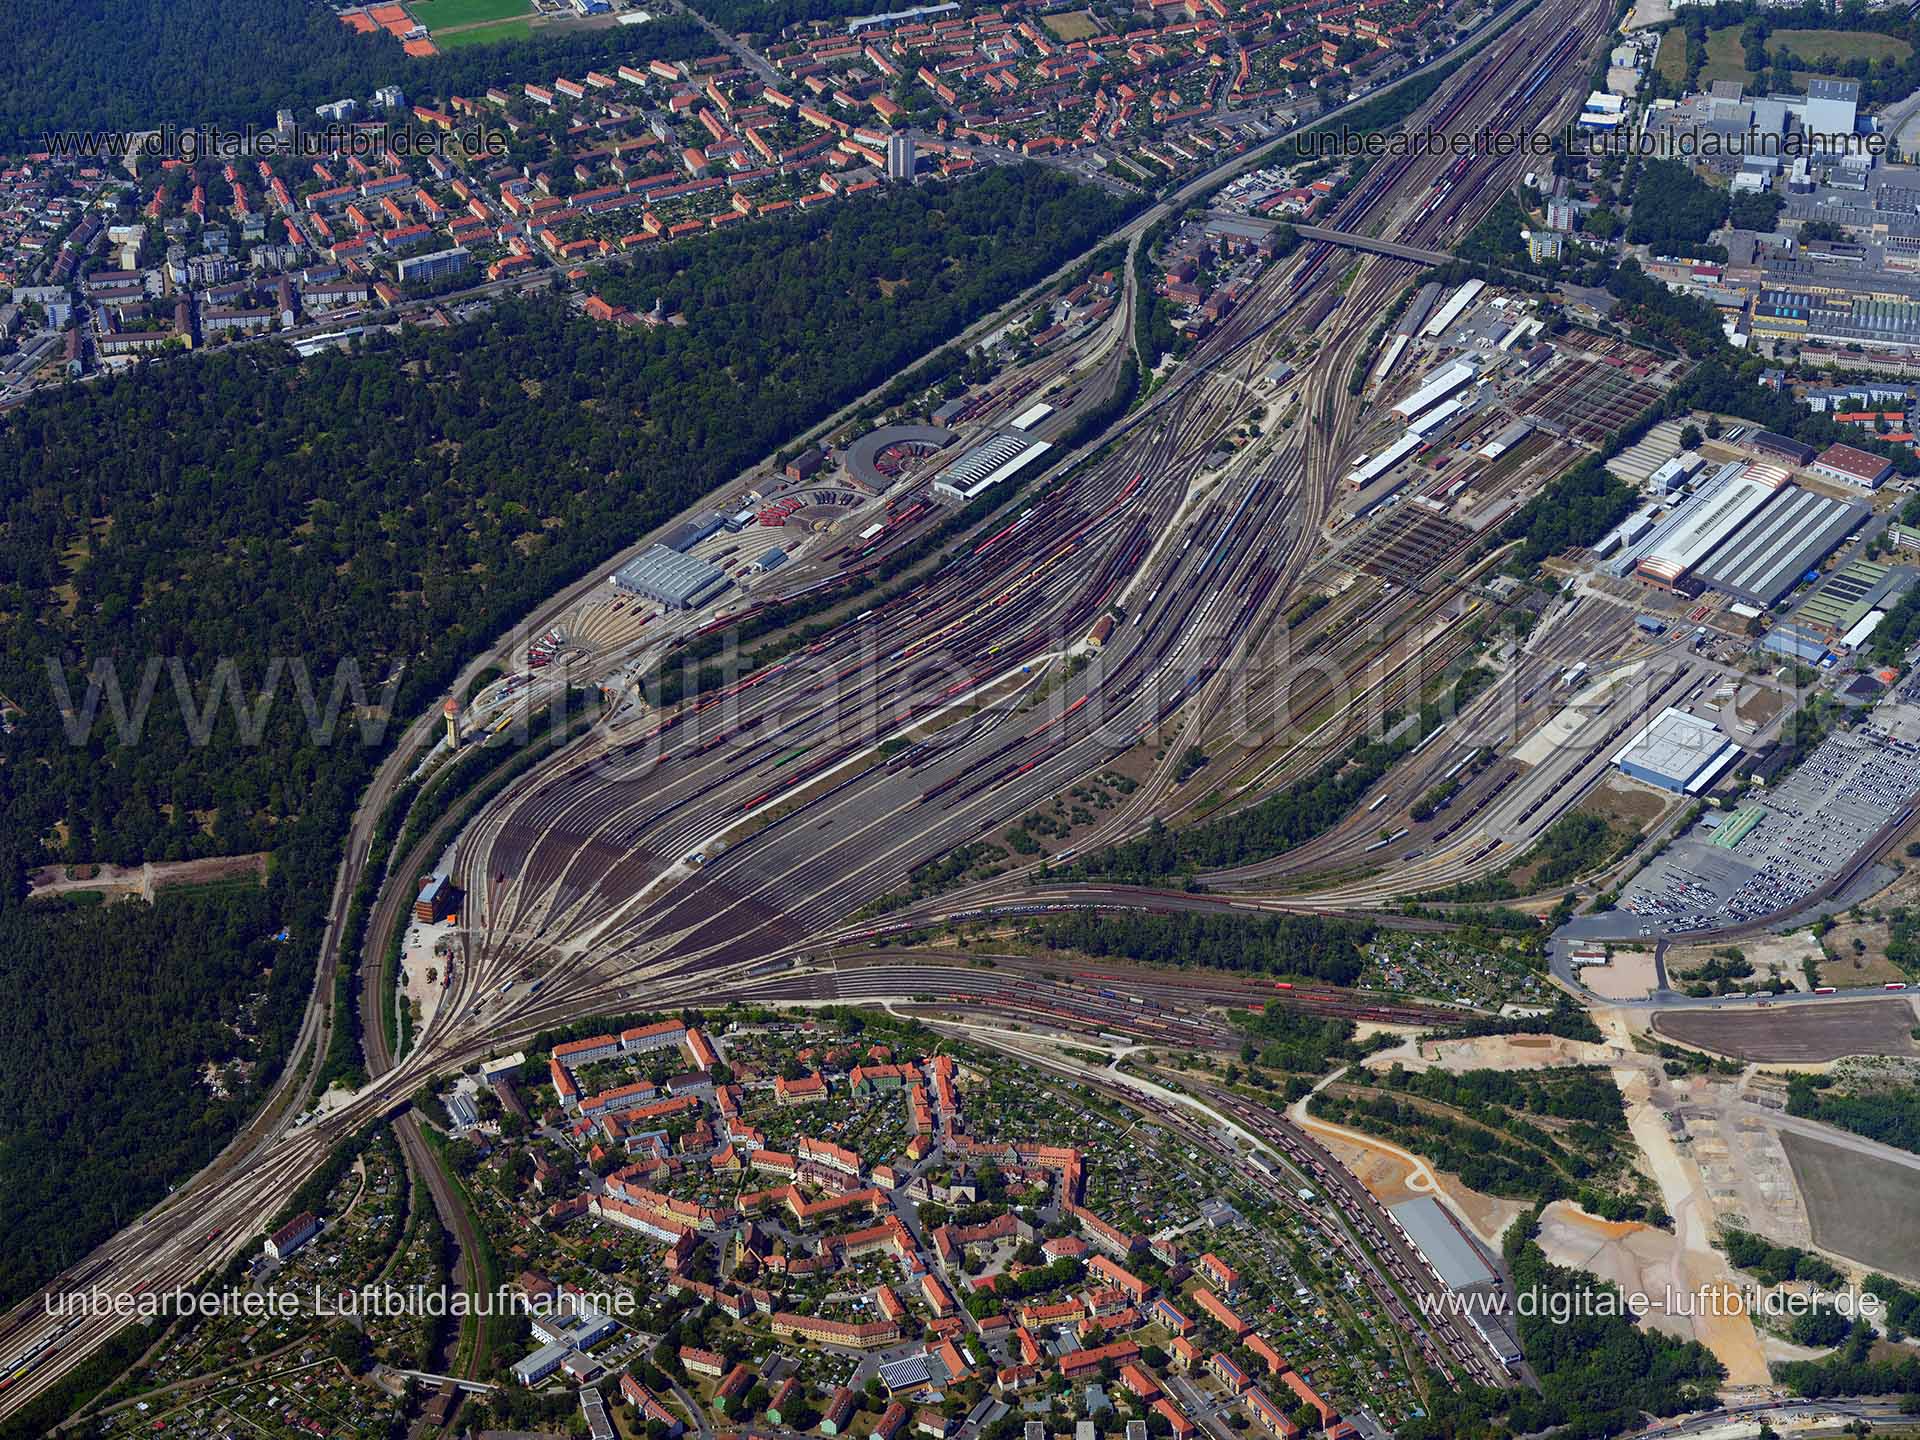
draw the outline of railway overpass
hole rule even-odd
[[[1302,239],[1319,241],[1350,249],[1438,266],[1450,263],[1456,258],[1446,252],[1358,235],[1336,229],[1307,225],[1295,225],[1294,229]]]
[[[1339,247],[1437,266],[1448,264],[1457,258],[1444,251],[1396,243],[1332,228],[1288,222],[1302,239],[1328,243]],[[1279,222],[1249,221],[1249,217],[1237,211],[1213,208],[1206,213],[1216,218],[1233,220],[1242,223],[1264,224],[1268,228],[1275,228]]]

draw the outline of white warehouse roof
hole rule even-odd
[[[1432,436],[1450,424],[1463,409],[1463,403],[1458,399],[1450,399],[1435,407],[1410,424],[1409,431],[1425,439]]]
[[[935,479],[933,489],[963,500],[970,500],[988,488],[1013,474],[1052,447],[1046,442],[1026,440],[1018,436],[996,435],[959,459]]]
[[[1455,293],[1428,321],[1421,332],[1423,336],[1434,337],[1444,333],[1485,288],[1485,282],[1477,278],[1465,281]]]
[[[1726,739],[1712,722],[1670,706],[1652,719],[1614,756],[1614,762],[1630,775],[1678,792],[1699,793],[1740,753],[1739,747]]]
[[[1682,578],[1762,508],[1784,482],[1784,472],[1763,472],[1761,467],[1750,467],[1746,472],[1720,486],[1698,492],[1683,521],[1674,527],[1641,559],[1640,566],[1648,575],[1670,582]]]
[[[1875,609],[1870,611],[1853,627],[1844,636],[1841,643],[1850,649],[1857,649],[1864,641],[1870,637],[1886,617],[1887,612],[1882,609]]]
[[[1348,483],[1355,489],[1361,489],[1373,482],[1422,446],[1423,441],[1418,435],[1408,432],[1386,450],[1352,471],[1347,476]]]
[[[1421,387],[1392,407],[1392,413],[1404,419],[1411,418],[1453,394],[1475,378],[1477,371],[1473,365],[1465,361],[1454,361],[1430,377]]]

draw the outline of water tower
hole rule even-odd
[[[450,750],[457,750],[459,743],[459,720],[461,709],[458,698],[448,698],[443,708],[446,724],[447,743]]]

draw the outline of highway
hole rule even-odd
[[[411,1050],[355,1097],[298,1130],[266,1118],[208,1174],[107,1243],[49,1289],[89,1282],[123,1295],[187,1285],[245,1245],[342,1136],[400,1104],[426,1077],[471,1063],[553,1024],[596,1013],[793,992],[795,960],[932,861],[957,854],[1147,738],[1217,707],[1259,636],[1318,558],[1361,414],[1345,380],[1381,309],[1415,272],[1417,263],[1310,240],[1263,272],[1241,302],[1150,396],[1037,493],[949,548],[947,557],[795,652],[655,711],[626,706],[565,754],[518,777],[461,832],[454,854],[465,948],[441,1004]],[[1552,0],[1525,10],[1431,98],[1412,122],[1477,128],[1543,124],[1564,109],[1608,23],[1598,0]],[[1464,168],[1412,156],[1375,164],[1332,218],[1413,246],[1461,234],[1511,179],[1512,162],[1474,156]],[[57,1339],[0,1398],[4,1414],[46,1391],[124,1321],[111,1313],[53,1322],[35,1296],[0,1321],[0,1360]],[[1236,447],[1228,439],[1266,404],[1254,381],[1305,337],[1314,343],[1299,365],[1304,424]],[[336,895],[351,894],[373,824],[438,718],[424,716],[401,739],[364,804]],[[1381,693],[1408,699],[1405,660],[1428,641],[1423,596],[1402,592]],[[1179,747],[1168,743],[1112,825],[1139,828],[1174,791]],[[1085,664],[1066,663],[1093,622],[1124,596],[1133,617]],[[520,635],[474,662],[463,682],[602,584],[597,576],[541,610]],[[924,975],[851,981],[843,972],[832,983],[903,999],[923,993]],[[1307,756],[1272,765],[1269,790],[1302,772]],[[1199,1020],[1167,1015],[1172,1036],[1198,1035]],[[1160,212],[1148,211],[1121,233],[1131,240]],[[1051,991],[1028,991],[1024,1003],[1051,1004]]]

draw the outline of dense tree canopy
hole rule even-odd
[[[1642,167],[1632,194],[1632,212],[1627,238],[1631,243],[1648,245],[1656,255],[1689,255],[1726,221],[1727,195],[1702,180],[1678,160],[1654,160]]]
[[[1790,1082],[1788,1112],[1845,1129],[1880,1143],[1920,1153],[1920,1085],[1895,1084],[1849,1093],[1834,1093],[1830,1077],[1796,1076]]]
[[[1050,949],[1067,949],[1094,956],[1122,956],[1153,965],[1202,966],[1319,980],[1346,986],[1357,980],[1365,963],[1360,949],[1373,935],[1372,925],[1306,916],[1251,917],[1240,915],[1085,911],[1049,917],[1029,927],[1029,933]]]
[[[0,1304],[10,1304],[48,1274],[78,1259],[92,1238],[128,1220],[171,1181],[211,1159],[247,1106],[248,1086],[232,1085],[227,1099],[214,1099],[201,1066],[245,1057],[250,1049],[226,1022],[237,1018],[248,1028],[265,1005],[263,982],[282,948],[267,940],[268,893],[254,889],[216,895],[167,894],[151,906],[133,902],[82,910],[43,902],[0,909],[0,983],[10,1000],[0,1011],[0,1174]]]
[[[1503,524],[1502,539],[1524,541],[1517,560],[1528,567],[1567,547],[1591,545],[1627,515],[1636,499],[1633,489],[1611,474],[1597,458],[1589,458],[1555,480]]]

